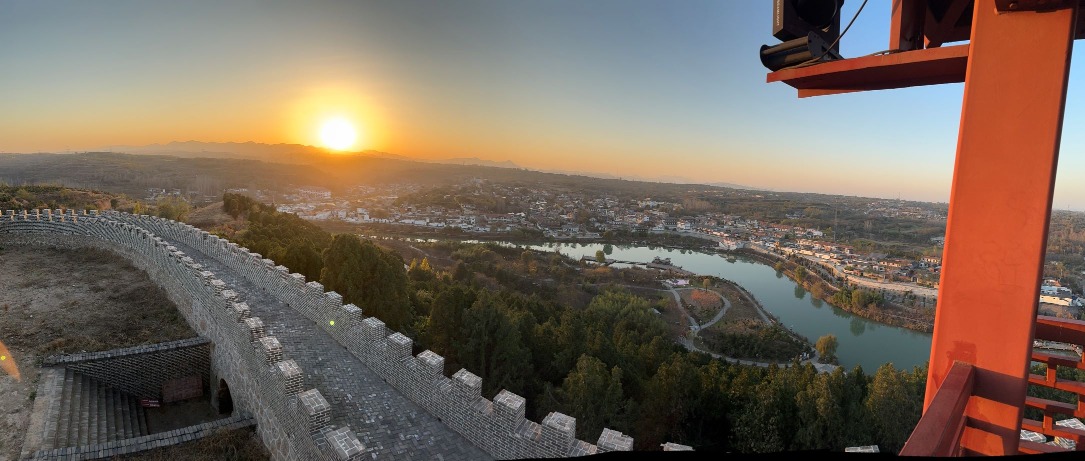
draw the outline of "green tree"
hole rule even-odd
[[[472,306],[464,312],[461,333],[457,343],[459,347],[458,354],[465,368],[483,378],[483,393],[493,395],[503,388],[523,396],[525,392],[531,373],[531,354],[524,341],[523,331],[534,322],[524,313],[511,310],[501,298],[489,291],[481,291]]]
[[[307,280],[319,280],[323,263],[323,259],[316,247],[311,241],[306,241],[291,245],[285,249],[285,251],[278,262],[296,272],[305,276]]]
[[[458,351],[457,344],[462,335],[464,312],[473,305],[476,299],[476,293],[468,287],[460,285],[454,285],[436,294],[430,306],[426,342],[432,350],[445,357],[446,361],[446,367],[452,371],[462,366],[458,358]]]
[[[383,250],[368,240],[363,240],[353,234],[340,234],[335,236],[330,245],[324,252],[320,281],[327,290],[334,291],[343,296],[345,302],[349,302],[361,307],[366,314],[381,319],[390,329],[405,332],[414,320],[407,288],[407,278],[402,259],[399,255]]]
[[[602,264],[606,262],[606,255],[604,251],[602,250],[597,250],[595,254],[595,258],[596,262]]]
[[[798,449],[795,439],[801,428],[800,416],[797,395],[817,377],[818,373],[811,364],[783,368],[771,366],[759,371],[753,367],[745,367],[733,383],[731,393],[739,407],[733,414],[734,420],[731,441],[731,448],[743,453],[764,453]]]
[[[802,266],[797,266],[794,271],[794,275],[797,282],[801,284],[804,280],[806,275],[806,269]]]
[[[596,440],[605,426],[620,431],[628,431],[624,424],[625,397],[622,386],[622,370],[616,366],[608,370],[605,363],[589,355],[581,355],[574,369],[565,378],[559,392],[562,412],[577,418],[577,437],[586,440]]]
[[[649,447],[658,447],[661,442],[686,440],[685,422],[699,400],[700,376],[697,370],[684,354],[674,353],[659,368],[647,384],[638,417],[636,429],[637,437],[633,440],[643,449]]]
[[[877,434],[875,438],[881,450],[885,452],[896,453],[900,451],[921,417],[924,394],[921,387],[910,381],[907,375],[896,370],[892,363],[886,363],[877,370],[869,386],[867,397],[864,403],[870,414],[872,425]]]
[[[831,334],[822,335],[816,342],[815,347],[819,355],[819,361],[822,363],[836,363],[837,361],[836,353],[838,345],[838,341],[835,335]]]

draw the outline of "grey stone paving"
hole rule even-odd
[[[304,373],[304,388],[317,388],[332,407],[332,423],[337,426],[349,426],[365,447],[365,457],[374,459],[433,460],[488,460],[493,458],[459,434],[453,431],[395,389],[310,320],[212,258],[180,242],[170,242],[227,284],[251,310],[251,316],[261,318],[268,335],[278,338],[286,358],[295,360]]]

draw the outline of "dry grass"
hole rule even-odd
[[[220,201],[191,211],[187,218],[186,222],[191,225],[203,229],[213,228],[236,222],[237,221],[223,210],[223,202]]]
[[[111,459],[119,461],[203,461],[207,460],[236,461],[265,461],[270,459],[270,455],[251,427],[226,431],[220,431],[202,439],[173,446],[159,448],[147,451],[114,457]]]
[[[699,324],[703,324],[715,317],[715,316],[723,306],[723,304],[719,297],[700,288],[691,288],[687,289],[679,289],[678,291],[687,307],[688,312],[696,319]]]
[[[764,320],[759,311],[760,308],[742,290],[730,283],[726,283],[718,288],[722,295],[730,301],[731,306],[718,324],[737,323],[741,323],[748,320],[751,321],[763,322]]]
[[[7,248],[0,256],[0,303],[8,307],[0,313],[0,335],[7,346],[40,355],[94,351],[193,337],[195,333],[187,324],[163,290],[121,257],[106,251],[94,249],[75,250]]]

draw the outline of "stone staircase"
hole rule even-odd
[[[45,421],[39,447],[23,447],[39,450],[102,444],[137,437],[148,434],[147,415],[137,398],[113,388],[83,374],[66,369],[53,370],[57,384],[53,391],[54,395],[37,397],[57,399]]]

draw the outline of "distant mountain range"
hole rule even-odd
[[[164,144],[154,144],[139,146],[107,146],[99,150],[142,155],[163,155],[190,158],[228,158],[261,160],[274,163],[307,164],[329,156],[351,155],[419,162],[533,170],[541,172],[593,177],[605,179],[616,179],[677,184],[699,184],[736,189],[767,191],[766,189],[724,182],[702,183],[682,177],[670,176],[645,177],[635,175],[621,176],[595,172],[560,170],[545,170],[524,168],[509,160],[501,161],[486,160],[473,157],[468,158],[462,157],[443,159],[421,159],[372,150],[345,153],[314,146],[298,144],[269,144],[250,142],[223,142],[176,141]]]
[[[250,142],[229,142],[176,141],[165,144],[155,144],[139,146],[108,146],[100,150],[141,155],[165,155],[190,158],[239,158],[260,160],[277,163],[311,163],[316,160],[328,156],[354,155],[419,162],[516,168],[521,168],[511,161],[493,161],[474,158],[422,159],[372,150],[352,152],[340,152],[314,146],[298,144],[269,144]]]

